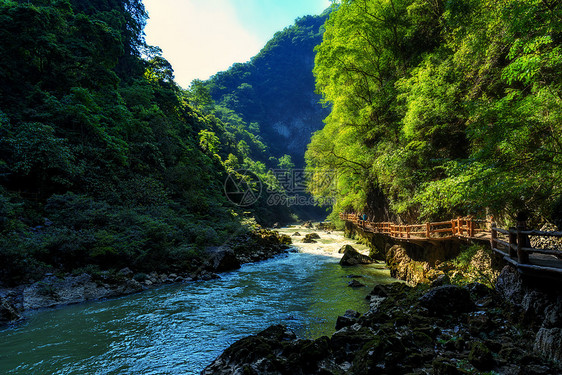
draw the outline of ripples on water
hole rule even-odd
[[[30,313],[25,322],[16,327],[0,331],[0,374],[197,374],[227,347],[238,339],[257,332],[273,324],[286,324],[301,338],[315,338],[333,333],[336,317],[350,308],[363,312],[368,308],[364,297],[375,284],[392,282],[387,270],[380,265],[343,268],[338,264],[339,258],[333,253],[344,241],[340,234],[325,235],[321,233],[323,243],[306,245],[300,244],[301,252],[288,254],[263,262],[245,265],[238,271],[225,274],[216,280],[161,287],[135,295]],[[362,281],[368,288],[354,289],[347,287],[350,273],[363,275]],[[298,229],[303,234],[308,231]]]

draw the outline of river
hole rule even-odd
[[[341,255],[336,252],[343,244],[352,243],[339,233],[329,234],[318,232],[322,238],[317,244],[303,244],[294,236],[298,252],[286,254],[267,261],[245,265],[239,270],[221,275],[220,279],[159,287],[142,293],[109,300],[98,301],[27,313],[25,322],[0,330],[0,374],[197,374],[232,343],[241,338],[258,332],[273,324],[286,324],[301,338],[315,338],[333,333],[336,318],[348,309],[365,312],[368,307],[365,296],[375,284],[394,282],[383,264],[342,268],[338,263]],[[361,275],[360,281],[369,287],[354,289],[347,286],[350,274]],[[287,228],[280,231],[291,235],[297,229],[302,235],[311,231],[304,229]]]

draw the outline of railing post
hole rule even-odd
[[[517,254],[518,262],[521,264],[525,264],[529,263],[529,254],[522,250],[523,245],[524,246],[525,242],[525,238],[524,234],[521,233],[521,229],[517,226],[517,234],[516,232],[517,240]]]
[[[528,247],[530,246],[527,235],[520,232],[526,229],[526,221],[522,220],[517,222],[517,254],[518,262],[522,264],[529,264],[529,254],[522,249],[524,247]]]
[[[512,257],[516,257],[517,255],[516,248],[517,250],[517,235],[516,228],[510,226],[509,231],[509,256]]]
[[[410,226],[406,226],[406,238],[408,238],[409,240],[410,236],[410,231],[411,227]]]
[[[492,250],[497,247],[496,246],[497,233],[495,223],[492,222],[491,225],[491,237],[490,242],[491,248]]]
[[[461,235],[462,237],[463,233],[463,230],[461,224],[461,217],[457,217],[457,233]]]
[[[430,228],[430,223],[428,222],[426,222],[426,238],[430,238],[431,237]]]

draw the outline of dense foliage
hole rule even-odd
[[[187,268],[202,247],[219,244],[245,226],[246,215],[224,197],[223,184],[229,172],[241,166],[265,171],[265,166],[254,159],[264,158],[265,147],[243,121],[223,122],[208,111],[205,91],[183,91],[174,83],[172,66],[160,55],[158,48],[146,46],[142,32],[147,16],[140,0],[48,0],[22,1],[0,0],[0,140],[0,283],[27,281],[49,271],[64,272],[129,267],[138,272]]]
[[[562,4],[557,1],[535,0],[447,0],[342,0],[327,22],[323,43],[318,48],[315,70],[317,89],[333,108],[322,130],[315,134],[307,152],[308,168],[332,168],[338,170],[339,200],[333,211],[348,209],[364,210],[381,218],[390,212],[412,221],[422,218],[445,218],[453,214],[484,216],[488,212],[507,220],[520,211],[527,211],[537,217],[561,220],[562,146]],[[313,192],[320,196],[325,193],[318,189]]]
[[[295,24],[277,33],[256,56],[246,63],[237,63],[226,71],[218,73],[203,85],[209,88],[211,97],[216,101],[218,117],[223,119],[232,111],[238,114],[242,120],[250,124],[255,134],[260,136],[269,147],[269,154],[277,159],[287,154],[298,167],[304,167],[304,152],[312,132],[321,128],[323,119],[329,112],[318,103],[320,98],[314,91],[314,77],[312,73],[314,62],[314,49],[321,41],[324,30],[323,26],[329,11],[320,16],[308,16],[297,19]],[[264,160],[270,169],[277,167],[277,161],[269,162]]]

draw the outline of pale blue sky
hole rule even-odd
[[[185,89],[194,78],[205,79],[218,72],[226,69],[234,63],[247,61],[258,52],[275,33],[292,24],[296,18],[310,14],[319,14],[330,5],[330,0],[143,0],[150,18],[145,30],[147,43],[162,47],[164,57],[170,61],[174,68],[176,80]]]

